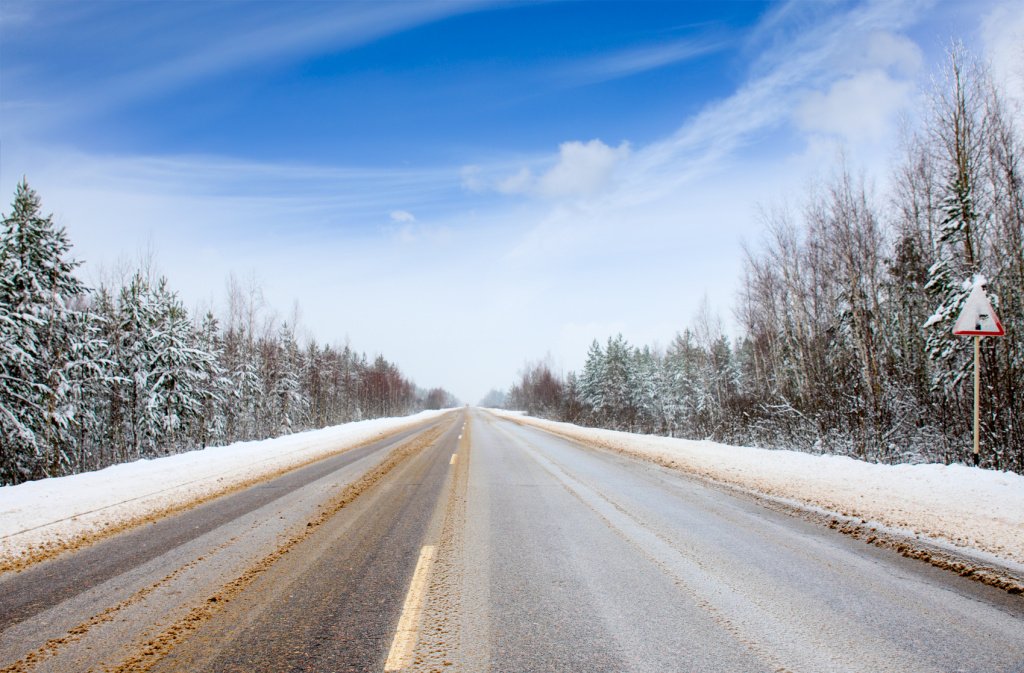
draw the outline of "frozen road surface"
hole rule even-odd
[[[351,450],[0,579],[0,672],[43,671],[335,672],[350,671],[579,672],[866,673],[1024,673],[1024,598],[898,555],[671,470],[580,444],[476,410],[466,409]]]

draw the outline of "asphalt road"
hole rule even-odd
[[[141,671],[163,666],[165,670],[240,670],[253,671],[324,670],[324,662],[346,662],[330,670],[379,671],[411,576],[430,515],[445,478],[461,425],[458,412],[435,422],[332,457],[19,573],[0,578],[0,671]],[[251,639],[243,629],[202,649],[200,657],[185,645],[202,642],[201,634],[255,599],[262,614],[272,615],[285,588],[310,604],[285,599],[285,611],[296,606],[291,620]],[[319,625],[337,635],[337,626],[350,614],[360,615],[329,655],[318,651]],[[346,613],[338,616],[315,602],[326,590],[332,601],[344,601]],[[300,624],[312,650],[291,653]]]
[[[574,671],[751,673],[902,672],[1024,673],[1024,598],[939,570],[670,470],[592,448],[476,410],[452,413],[436,424],[346,453],[0,580],[0,671],[209,671],[449,671],[509,673]]]
[[[469,425],[472,446],[465,506],[465,528],[460,577],[445,591],[457,594],[462,620],[444,637],[424,644],[427,648],[449,645],[449,657],[464,671],[523,672],[790,672],[1024,673],[1024,599],[858,541],[803,519],[763,508],[755,502],[660,467],[567,441],[542,431],[476,412]],[[424,670],[446,670],[435,661]]]

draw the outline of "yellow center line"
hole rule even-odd
[[[458,456],[457,454],[453,454],[451,457],[450,461],[450,465],[454,465],[456,462]]]
[[[385,673],[400,671],[408,667],[417,640],[419,624],[431,566],[435,555],[435,546],[429,545],[422,548],[404,604],[399,622],[384,669]]]

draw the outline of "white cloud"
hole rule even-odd
[[[869,66],[886,69],[891,69],[897,73],[906,76],[912,76],[918,73],[923,65],[923,55],[918,45],[905,36],[887,32],[880,32],[872,34],[867,42],[867,50],[866,61]]]
[[[586,142],[572,141],[561,143],[556,163],[540,176],[535,176],[531,170],[525,167],[513,174],[496,182],[495,189],[503,194],[528,194],[555,200],[560,199],[592,196],[607,187],[617,166],[631,155],[630,143],[624,142],[617,147],[610,147],[597,138]]]
[[[914,92],[914,86],[909,82],[895,80],[881,70],[869,70],[833,83],[825,93],[816,92],[809,94],[795,112],[796,121],[802,129],[809,132],[834,135],[852,143],[865,142],[877,142],[885,139],[893,129],[901,109],[907,104]]]
[[[558,198],[568,196],[588,196],[605,187],[611,177],[616,164],[628,157],[630,153],[629,144],[624,142],[615,148],[610,147],[599,140],[595,139],[585,143],[574,141],[560,144],[559,162],[539,179],[538,188],[541,194],[550,198]]]
[[[412,223],[416,221],[415,216],[410,212],[403,210],[395,210],[390,213],[390,221],[397,223]]]
[[[516,173],[501,180],[496,185],[497,191],[506,194],[524,194],[532,191],[535,184],[535,179],[532,173],[529,169],[524,167]]]
[[[985,47],[986,55],[991,62],[994,76],[1004,89],[1020,106],[1024,106],[1024,2],[1016,1],[997,6],[983,19],[981,32]]]
[[[460,170],[461,183],[463,188],[472,192],[480,192],[485,190],[487,186],[486,182],[481,176],[482,170],[480,166],[476,165],[468,165],[462,167]]]

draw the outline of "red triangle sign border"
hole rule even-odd
[[[998,317],[995,313],[981,284],[976,284],[972,290],[954,326],[953,334],[960,336],[1005,336],[1005,331]]]

